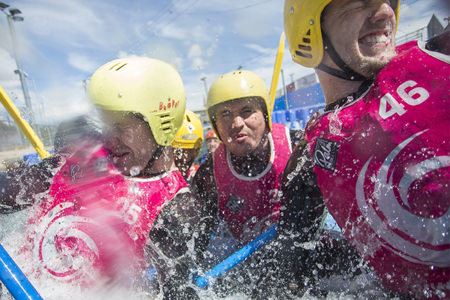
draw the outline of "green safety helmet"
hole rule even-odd
[[[269,129],[271,129],[271,114],[269,102],[269,94],[268,89],[264,80],[253,72],[245,70],[238,70],[221,75],[218,79],[214,81],[209,90],[208,94],[206,107],[207,107],[209,117],[213,128],[217,134],[217,130],[214,119],[213,109],[216,105],[242,98],[254,97],[262,100],[265,107],[265,112]]]
[[[88,95],[95,105],[105,110],[112,111],[140,113],[149,126],[157,144],[161,146],[170,146],[183,121],[186,103],[184,87],[180,76],[174,67],[162,61],[145,57],[130,57],[111,61],[98,68],[91,77],[88,84]]]

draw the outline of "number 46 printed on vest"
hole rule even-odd
[[[400,97],[407,105],[405,105],[399,102],[389,93],[386,94],[380,99],[379,114],[385,120],[392,116],[396,114],[400,116],[404,114],[409,108],[409,106],[416,106],[421,104],[427,100],[430,96],[428,91],[424,88],[418,86],[417,82],[412,80],[408,80],[400,85],[397,89],[397,93]]]

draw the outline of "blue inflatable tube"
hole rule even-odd
[[[9,291],[13,297],[17,300],[25,300],[27,299],[32,300],[43,299],[10,256],[1,244],[0,247],[0,279]]]
[[[207,288],[209,284],[211,279],[217,278],[221,276],[240,263],[245,260],[256,251],[276,237],[277,233],[277,229],[276,225],[270,226],[270,228],[255,239],[234,253],[228,257],[223,261],[204,274],[203,276],[196,275],[193,279],[195,284],[199,287],[203,289]]]

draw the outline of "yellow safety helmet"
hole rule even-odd
[[[218,133],[214,121],[215,119],[212,108],[217,105],[226,102],[249,97],[257,97],[262,99],[265,106],[265,111],[269,128],[271,130],[271,113],[269,103],[269,94],[268,89],[264,80],[253,72],[245,70],[238,70],[221,75],[216,81],[214,81],[209,90],[208,94],[206,107],[207,107],[209,117],[214,130]]]
[[[322,62],[324,51],[324,46],[321,25],[321,15],[325,8],[333,0],[285,0],[284,9],[284,27],[292,59],[296,62],[306,67],[315,68]],[[400,0],[392,0],[391,4],[395,12],[397,23],[398,25],[400,6]]]
[[[186,103],[184,87],[180,75],[171,65],[162,61],[145,57],[128,57],[130,58],[117,59],[107,63],[97,69],[92,76],[88,84],[88,94],[93,103],[104,110],[113,111],[133,112],[141,114],[147,122],[158,145],[163,146],[170,146],[183,121]]]
[[[203,142],[203,128],[202,123],[199,117],[193,112],[189,110],[186,110],[184,119],[182,125],[178,131],[173,142],[172,141],[172,146],[176,148],[189,149],[193,149],[200,148]]]

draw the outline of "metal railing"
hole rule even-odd
[[[426,35],[427,26],[420,28],[417,30],[398,37],[397,37],[396,41],[396,45],[400,45],[410,41],[415,40],[425,41],[427,33]]]

